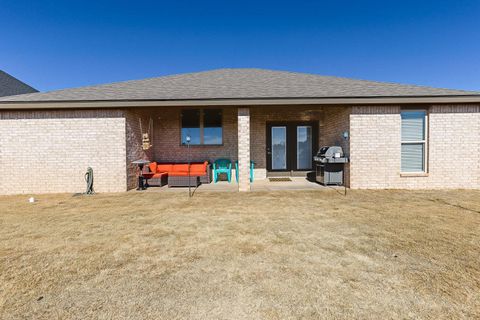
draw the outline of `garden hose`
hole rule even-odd
[[[89,168],[88,166],[87,171],[85,174],[85,180],[87,184],[86,193],[84,194],[90,195],[94,194],[93,181],[94,181],[93,176],[93,170],[90,166]]]

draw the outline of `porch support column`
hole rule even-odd
[[[248,107],[242,107],[238,109],[238,156],[239,178],[238,185],[239,191],[250,191],[250,111]]]

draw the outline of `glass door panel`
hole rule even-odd
[[[297,170],[308,170],[312,169],[312,126],[297,126],[297,146],[296,151],[297,155]]]
[[[287,126],[274,126],[271,128],[272,150],[271,164],[272,170],[287,170]]]

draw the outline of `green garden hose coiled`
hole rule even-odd
[[[87,184],[86,194],[89,195],[91,195],[95,193],[94,191],[93,184],[94,180],[93,175],[93,169],[90,167],[88,167],[85,176],[85,180]]]

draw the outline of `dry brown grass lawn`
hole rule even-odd
[[[346,198],[331,190],[327,191],[256,193],[245,194],[227,193],[197,194],[191,201],[182,193],[144,193],[104,194],[91,197],[73,197],[69,195],[43,195],[36,204],[28,204],[26,196],[0,197],[0,319],[89,319],[266,319],[419,318],[428,319],[451,318],[480,318],[480,191],[351,191]]]

